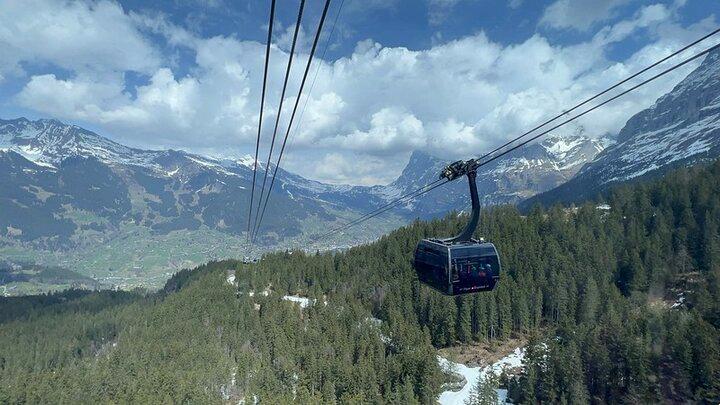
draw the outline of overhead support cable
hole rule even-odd
[[[407,201],[409,201],[435,189],[449,182],[449,180],[442,178],[404,195],[386,204],[370,213],[339,227],[335,228],[324,234],[312,239],[313,243],[331,235],[345,230],[373,218],[392,209],[401,203]]]
[[[284,100],[291,69],[297,41],[298,34],[301,26],[302,15],[304,10],[305,0],[300,0],[300,4],[296,24],[294,30],[293,38],[282,89],[278,110],[276,116],[273,133],[266,166],[264,172],[263,180],[255,218],[254,230],[255,228],[256,230],[258,221],[260,208],[261,205],[272,158],[273,150]],[[254,231],[251,237],[251,244],[254,240]]]
[[[586,110],[514,146],[485,160],[481,160],[492,153],[485,154],[476,159],[476,164],[475,169],[482,167],[543,136],[631,92],[711,52],[716,49],[720,48],[720,44],[717,44],[684,60],[645,80]],[[357,225],[385,212],[393,207],[403,200],[416,198],[438,187],[448,183],[450,181],[445,181],[436,185],[431,183],[401,197],[385,205],[383,209],[376,210],[371,214],[367,214],[359,219],[321,235],[312,241],[316,242],[331,235],[345,230]],[[719,29],[688,46],[682,48],[685,50],[720,31]],[[532,131],[528,132],[515,138],[504,146],[506,146],[524,137]],[[555,118],[538,127],[548,125],[546,124],[555,120]],[[566,111],[559,116],[567,115]],[[682,51],[679,51],[672,54],[676,55]],[[617,84],[611,88],[618,88]],[[621,84],[627,82],[626,78]],[[643,69],[642,73],[649,69]],[[667,61],[668,57],[662,59]],[[606,94],[609,90],[602,92]],[[656,63],[651,66],[658,66]],[[639,73],[632,76],[636,77]],[[592,98],[596,100],[597,96]],[[496,151],[501,148],[496,148]]]
[[[251,195],[249,207],[247,228],[246,237],[248,243],[250,240],[250,236],[252,212],[256,182],[257,165],[258,159],[262,124],[265,98],[268,72],[269,61],[271,44],[274,18],[276,0],[272,0],[271,5],[265,54],[265,58],[261,96],[260,109],[256,145],[253,166],[253,173]]]
[[[311,49],[298,92],[288,125],[282,143],[277,162],[274,169],[273,174],[266,198],[253,234],[256,235],[262,222],[266,210],[281,162],[294,119],[297,112],[300,100],[312,62],[319,40],[331,1],[332,0],[326,0],[320,19]]]

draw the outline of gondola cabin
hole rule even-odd
[[[447,295],[457,295],[492,290],[500,276],[501,267],[498,252],[493,244],[474,240],[458,243],[451,243],[436,239],[423,239],[417,246],[414,257],[414,267],[420,281]]]
[[[476,171],[478,164],[473,158],[472,160],[454,162],[443,169],[439,177],[452,181],[462,176],[467,176],[472,206],[472,211],[469,221],[460,234],[454,237],[445,239],[422,239],[416,247],[413,264],[420,281],[448,295],[456,295],[493,290],[500,276],[501,266],[498,252],[493,243],[471,239],[479,221],[480,207],[476,183]]]

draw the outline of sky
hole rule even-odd
[[[397,178],[412,152],[418,149],[447,160],[475,157],[717,28],[720,2],[712,0],[641,1],[633,0],[333,0],[281,166],[311,179],[338,184],[385,184]],[[0,0],[0,118],[55,118],[87,128],[125,145],[156,149],[179,149],[224,158],[239,158],[255,153],[270,0],[128,0],[122,1]],[[260,161],[266,161],[277,113],[300,0],[278,0],[270,57],[268,87],[262,130]],[[559,135],[614,136],[634,113],[648,107],[690,72],[694,63],[562,129]],[[324,1],[306,0],[288,87],[278,127],[278,145],[284,136]],[[720,35],[695,49],[702,49],[720,41]]]

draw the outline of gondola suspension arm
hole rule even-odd
[[[463,176],[467,176],[468,180],[471,200],[472,211],[470,219],[460,234],[451,238],[443,239],[443,242],[450,243],[457,243],[470,241],[479,221],[480,211],[480,206],[476,181],[478,164],[474,158],[467,161],[457,161],[447,166],[441,171],[440,178],[445,178],[451,181]]]

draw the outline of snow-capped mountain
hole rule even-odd
[[[24,170],[13,182],[24,198],[4,202],[11,205],[24,200],[25,210],[42,210],[48,221],[66,223],[60,219],[68,213],[57,213],[47,200],[37,205],[37,194],[50,194],[65,202],[60,211],[66,210],[84,200],[86,205],[107,191],[95,183],[71,190],[64,190],[64,175],[79,165],[90,172],[84,178],[91,179],[93,170],[101,171],[114,184],[117,195],[110,201],[123,206],[103,206],[104,212],[114,212],[116,222],[132,218],[157,230],[172,230],[180,228],[206,226],[239,235],[245,231],[248,194],[252,176],[251,165],[252,159],[222,160],[175,150],[143,150],[124,146],[78,126],[64,124],[56,120],[0,120],[0,154],[10,173],[22,166]],[[414,152],[400,177],[389,185],[369,187],[328,185],[281,170],[274,191],[270,219],[280,214],[282,221],[271,220],[266,230],[281,237],[300,233],[298,220],[314,214],[328,221],[334,221],[336,216],[328,212],[366,212],[436,179],[441,168],[448,163],[421,152]],[[552,137],[526,148],[483,168],[478,178],[485,205],[513,202],[555,186],[569,178],[602,148],[602,143],[582,136]],[[465,182],[457,182],[400,207],[395,213],[407,218],[431,216],[453,209],[462,209],[468,201]],[[35,233],[16,222],[25,214],[0,225],[23,231],[25,237]],[[54,175],[59,181],[39,184]],[[43,179],[32,177],[43,172]],[[69,238],[74,232],[61,233]]]
[[[27,241],[41,239],[50,246],[70,244],[81,231],[83,225],[104,233],[120,227],[122,223],[131,222],[165,233],[179,229],[195,230],[203,226],[240,236],[246,230],[247,202],[252,175],[249,161],[242,159],[236,161],[217,159],[175,150],[153,151],[130,148],[111,141],[92,132],[54,120],[30,121],[22,118],[8,121],[0,120],[0,166],[4,168],[2,178],[4,195],[0,197],[0,232],[11,228],[14,237]],[[312,182],[280,170],[278,183],[273,193],[274,204],[268,207],[265,231],[280,234],[291,235],[300,233],[299,223],[310,215],[324,215],[325,210],[317,199]],[[77,212],[98,217],[90,224],[81,224],[71,219]],[[333,186],[324,186],[323,190],[331,190]]]
[[[150,166],[157,153],[134,149],[118,144],[89,131],[73,125],[65,125],[57,120],[45,119],[30,121],[24,118],[8,121],[0,121],[0,149],[6,151],[11,150],[20,154],[32,162],[43,165],[53,167],[65,159],[72,156],[94,156],[104,163],[121,163]]]
[[[56,119],[42,119],[34,121],[22,118],[14,120],[0,120],[0,151],[12,151],[39,165],[50,167],[56,166],[69,157],[92,157],[105,164],[116,166],[126,165],[142,167],[159,172],[157,174],[176,175],[178,170],[167,171],[168,166],[179,163],[173,161],[172,156],[180,156],[201,166],[210,167],[220,171],[234,168],[243,170],[252,166],[252,156],[235,160],[219,159],[173,150],[160,151],[136,149],[119,144],[97,134],[74,125],[66,125]]]
[[[717,158],[720,154],[720,50],[709,53],[701,64],[667,94],[659,98],[653,105],[630,118],[617,136],[617,143],[609,147],[590,164],[584,167],[573,180],[533,200],[548,203],[556,201],[570,201],[591,196],[613,184],[630,180],[646,175],[658,175],[672,168],[688,165]]]

